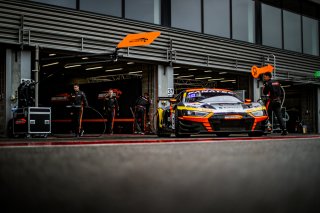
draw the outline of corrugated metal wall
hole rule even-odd
[[[122,49],[119,53],[124,55],[124,57],[142,60],[149,60],[160,63],[170,63],[171,61],[175,64],[200,66],[215,69],[223,69],[238,72],[250,72],[251,65],[261,65],[263,60],[270,56],[270,62],[273,63],[272,53],[276,56],[277,77],[293,77],[297,78],[302,77],[313,77],[314,71],[319,69],[320,65],[320,57],[317,57],[250,44],[176,29],[172,29],[150,24],[91,14],[84,12],[70,10],[66,9],[43,6],[32,2],[10,1],[0,0],[0,43],[23,45],[40,45],[41,47],[84,52],[85,53],[92,52],[97,53],[113,51],[119,41],[129,33],[136,33],[150,31],[161,31],[161,35],[152,45],[145,47],[134,47],[129,49]]]

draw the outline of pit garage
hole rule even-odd
[[[102,133],[104,129],[103,99],[105,94],[108,89],[112,88],[117,95],[120,108],[119,114],[115,117],[114,133],[132,133],[133,121],[133,116],[131,111],[134,107],[135,100],[144,92],[148,92],[154,104],[150,108],[150,118],[152,121],[157,103],[157,96],[155,79],[158,66],[147,61],[131,61],[118,58],[115,61],[112,55],[104,54],[82,54],[74,52],[59,51],[50,49],[41,49],[39,57],[40,68],[39,77],[39,106],[51,107],[52,113],[52,133],[69,133],[70,119],[67,96],[72,90],[72,83],[80,83],[80,90],[85,92],[91,109],[85,109],[83,120],[84,129],[89,133]],[[174,93],[177,94],[184,89],[189,88],[212,87],[239,90],[239,95],[244,98],[249,98],[251,90],[251,78],[249,74],[243,74],[192,67],[180,66],[173,66],[174,88]]]
[[[83,123],[86,133],[104,133],[104,127],[103,100],[104,95],[109,88],[112,88],[117,95],[120,107],[119,115],[116,116],[114,128],[114,133],[133,133],[133,116],[130,108],[133,109],[135,101],[143,92],[148,92],[153,101],[150,112],[151,133],[154,129],[152,120],[156,111],[158,95],[159,83],[165,83],[158,80],[159,65],[150,61],[140,61],[121,58],[114,60],[110,54],[85,54],[77,52],[60,51],[55,49],[51,49],[41,48],[39,52],[39,60],[40,68],[38,85],[39,87],[39,107],[51,107],[52,115],[52,134],[70,133],[70,114],[67,107],[68,105],[67,95],[72,91],[72,83],[80,83],[80,89],[86,93],[89,103],[91,109],[85,109]],[[184,89],[189,88],[211,87],[229,89],[238,91],[241,98],[247,98],[254,99],[254,90],[258,89],[259,84],[261,88],[262,83],[258,81],[258,85],[254,85],[250,71],[247,73],[230,70],[222,70],[210,69],[173,64],[174,94],[177,94]],[[316,96],[317,92],[316,87],[306,81],[294,82],[289,79],[281,80],[285,90],[284,114],[289,132],[303,132],[303,126],[307,126],[307,131],[312,132],[316,131],[317,124],[316,123],[317,119],[314,115],[317,110]],[[34,71],[30,79],[34,79]],[[32,61],[35,61],[33,52]],[[163,64],[164,67],[170,64]],[[308,93],[303,93],[307,89]]]

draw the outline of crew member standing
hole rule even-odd
[[[135,114],[134,131],[135,133],[144,134],[145,132],[146,123],[149,112],[149,110],[151,102],[149,98],[149,94],[148,93],[144,93],[144,95],[139,97],[136,101],[135,106]]]
[[[264,84],[263,93],[264,95],[268,95],[268,99],[266,105],[266,106],[268,110],[269,120],[273,112],[277,118],[279,124],[282,131],[281,135],[287,135],[288,133],[287,129],[286,129],[284,121],[281,112],[281,99],[280,97],[282,93],[282,89],[280,83],[276,81],[271,80],[271,74],[272,73],[268,72],[264,74]]]
[[[82,91],[80,91],[79,86],[78,84],[74,84],[73,87],[74,90],[70,95],[71,106],[72,126],[75,136],[78,137],[83,135],[84,131],[82,127],[82,121],[83,111],[83,107],[88,107],[88,102],[85,93]]]
[[[113,132],[115,113],[116,111],[119,112],[119,107],[118,102],[116,98],[116,94],[115,93],[114,94],[112,89],[109,89],[108,92],[105,97],[104,102],[104,109],[107,121],[107,129],[106,129],[108,134],[113,134]]]

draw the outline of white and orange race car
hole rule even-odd
[[[199,89],[188,89],[181,92],[174,98],[159,98],[160,106],[157,112],[157,135],[160,137],[167,137],[174,133],[176,137],[186,137],[195,134],[209,133],[224,137],[233,134],[245,133],[251,136],[261,136],[270,133],[268,126],[268,118],[266,108],[262,103],[256,102],[252,102],[249,100],[241,101],[233,91],[222,89],[201,88]]]

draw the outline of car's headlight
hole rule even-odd
[[[210,112],[196,111],[192,111],[186,110],[184,114],[188,116],[193,116],[204,117],[208,115],[209,113]]]
[[[251,112],[252,115],[256,117],[264,116],[265,114],[263,110],[257,110],[259,111],[255,111]]]

